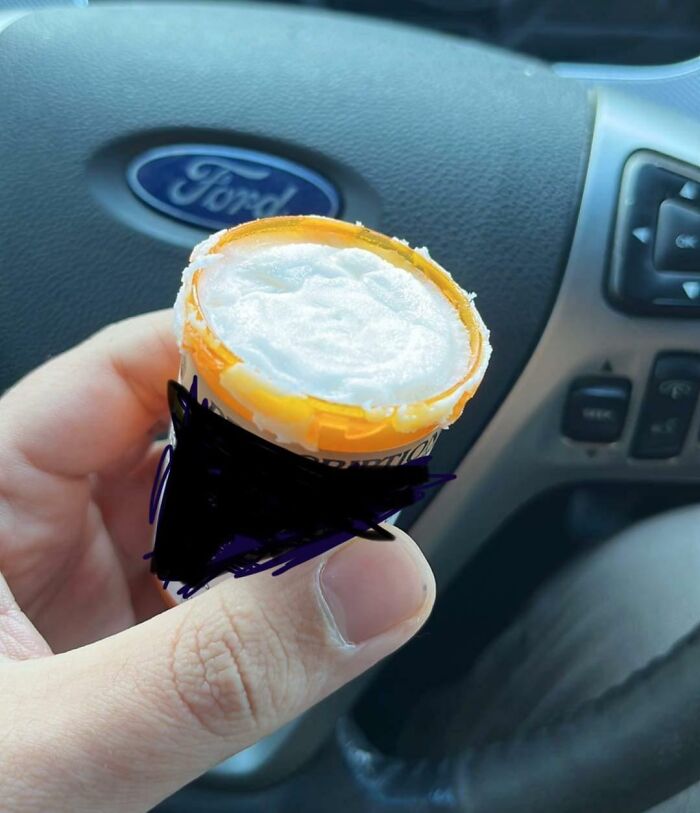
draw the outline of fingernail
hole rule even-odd
[[[323,597],[341,637],[348,643],[357,644],[367,641],[419,613],[424,607],[428,592],[428,583],[431,578],[427,562],[408,548],[412,543],[398,537],[392,541],[358,539],[340,549],[327,560],[320,573],[320,586]]]

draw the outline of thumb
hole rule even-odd
[[[19,748],[18,753],[32,753],[19,774],[31,787],[33,808],[59,812],[144,811],[221,760],[256,742],[374,664],[408,640],[428,617],[436,592],[430,568],[415,543],[398,529],[392,541],[358,539],[276,578],[264,573],[242,579],[229,579],[185,603],[116,636],[62,655],[9,665],[11,704],[14,717],[8,730],[21,733],[41,719],[41,735],[34,747]],[[46,790],[45,808],[35,797]],[[46,690],[37,694],[39,682]]]

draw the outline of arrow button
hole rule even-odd
[[[648,227],[637,227],[632,232],[633,236],[641,242],[647,245],[650,241],[652,236],[652,230]]]
[[[687,281],[682,283],[682,287],[685,293],[689,299],[694,300],[700,298],[700,281]]]

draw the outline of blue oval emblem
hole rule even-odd
[[[281,215],[315,214],[335,217],[340,209],[340,197],[334,186],[319,174],[290,161],[255,151],[212,145],[185,144],[152,149],[135,158],[128,168],[127,179],[132,191],[143,201],[159,211],[179,220],[212,230],[226,228],[252,219]]]

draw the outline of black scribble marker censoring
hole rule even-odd
[[[179,593],[187,598],[224,571],[240,577],[270,569],[275,576],[356,536],[375,539],[394,539],[392,533],[378,524],[422,497],[426,490],[454,478],[452,474],[429,474],[427,456],[399,466],[352,466],[340,469],[306,458],[264,440],[239,427],[212,411],[206,401],[198,403],[195,378],[191,392],[172,380],[167,387],[176,443],[165,448],[151,494],[151,522],[158,521],[153,553],[149,555],[152,570],[163,582],[176,581],[184,584]]]

